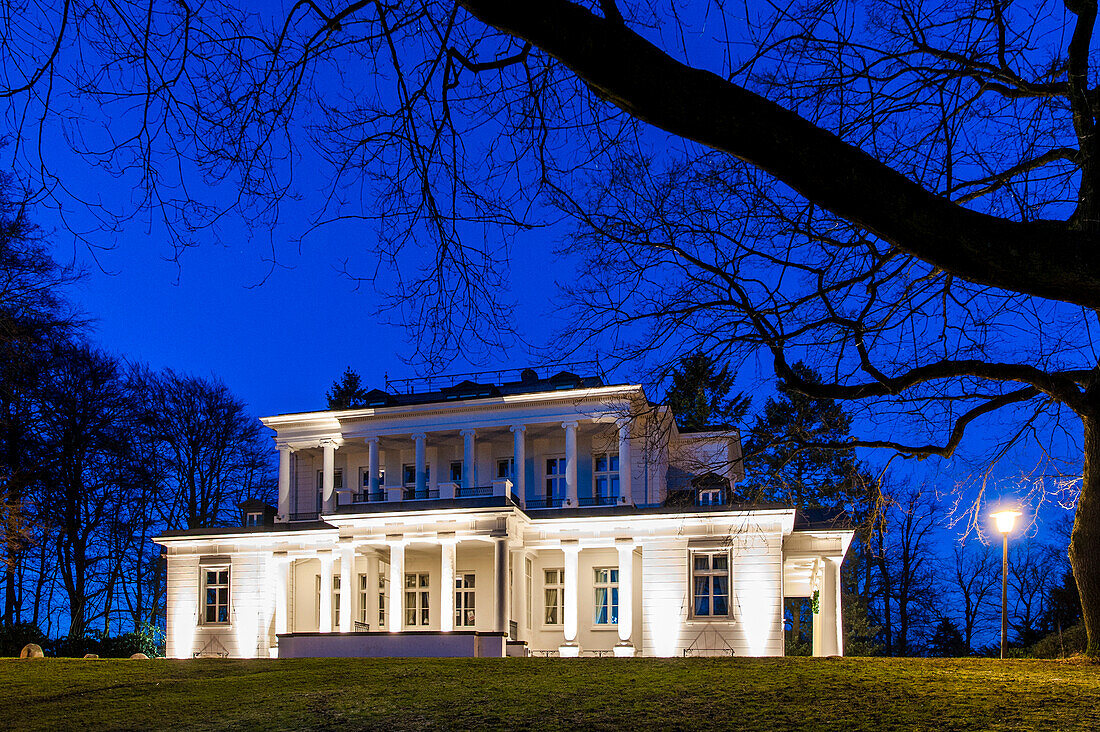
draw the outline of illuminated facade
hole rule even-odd
[[[283,656],[722,655],[755,656],[784,654],[783,597],[818,597],[813,638],[816,655],[842,655],[839,571],[853,532],[841,526],[811,522],[787,506],[741,506],[732,501],[740,475],[740,439],[736,431],[681,434],[663,407],[649,403],[639,385],[604,386],[599,380],[562,373],[544,379],[527,369],[517,381],[488,384],[465,382],[443,389],[402,394],[372,392],[360,409],[275,416],[262,421],[275,432],[280,459],[278,510],[242,504],[242,526],[170,532],[157,539],[167,551],[167,655]]]

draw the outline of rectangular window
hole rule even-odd
[[[548,504],[552,506],[554,502],[564,499],[566,492],[566,461],[564,457],[546,458],[545,497]]]
[[[533,617],[533,563],[531,557],[525,557],[525,582],[526,610],[526,627],[531,628]]]
[[[722,489],[716,488],[709,488],[707,489],[701,489],[698,494],[698,505],[721,505],[725,502]]]
[[[423,498],[427,498],[426,493],[417,497],[416,490],[416,469],[415,464],[403,464],[402,468],[403,478],[403,484],[406,499]],[[430,482],[431,469],[430,465],[425,465],[425,492]]]
[[[387,605],[390,589],[390,563],[379,560],[378,565],[378,597],[377,610],[378,626],[380,629],[386,627],[387,619]]]
[[[364,467],[360,469],[361,483],[361,490],[366,491],[370,490],[370,474],[369,467]],[[385,485],[385,469],[379,469],[378,474],[378,486],[380,487]]]
[[[618,587],[619,573],[617,568],[594,568],[594,624],[599,625],[613,625],[618,623]]]
[[[430,621],[430,606],[429,573],[406,573],[404,586],[405,594],[405,624],[409,626],[428,626]]]
[[[332,586],[332,607],[333,627],[338,629],[340,618],[340,575],[334,575]],[[316,592],[315,605],[315,615],[318,621],[318,627],[320,627],[321,585],[321,575],[315,575],[315,588]]]
[[[594,483],[593,494],[599,503],[614,503],[619,496],[620,477],[619,472],[619,457],[617,453],[598,453],[593,455]]]
[[[544,569],[544,624],[549,625],[561,625],[564,620],[564,569]]]
[[[511,479],[514,481],[515,476],[514,459],[512,458],[501,458],[496,461],[497,468],[496,471],[496,479]]]
[[[693,614],[697,617],[729,617],[729,556],[727,551],[717,551],[715,552],[693,552],[692,559]]]
[[[475,627],[475,575],[471,573],[459,573],[455,580],[455,627]]]
[[[463,461],[452,461],[450,464],[450,481],[456,483],[461,483],[463,479]]]
[[[246,516],[246,526],[248,527],[263,526],[263,513],[259,512],[248,512]]]
[[[316,471],[317,501],[317,511],[321,513],[323,506],[323,470]],[[343,485],[342,474],[342,469],[336,468],[334,471],[334,491],[338,491],[342,489]]]
[[[369,617],[369,575],[361,572],[358,576],[358,586],[359,590],[358,594],[357,619],[360,623],[366,624],[370,622]]]
[[[203,569],[203,599],[204,611],[203,616],[205,624],[228,624],[230,616],[229,595],[229,567],[208,567]]]

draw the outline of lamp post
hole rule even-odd
[[[1020,511],[1012,509],[1005,509],[992,514],[998,531],[1002,534],[1003,540],[1002,571],[1002,593],[1001,644],[1001,659],[1005,658],[1007,639],[1007,583],[1008,561],[1008,535],[1013,529],[1017,518],[1022,515]]]

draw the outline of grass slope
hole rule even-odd
[[[1100,665],[1076,662],[1038,661],[882,659],[609,659],[551,659],[356,659],[145,661],[111,660],[0,660],[0,726],[15,729],[371,729],[476,728],[679,729],[812,730],[1079,730],[1100,729]]]

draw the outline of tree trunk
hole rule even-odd
[[[1083,617],[1088,640],[1086,654],[1093,657],[1100,656],[1100,409],[1095,409],[1083,418],[1084,438],[1083,478],[1076,509],[1069,549],[1069,558],[1080,596]],[[1090,404],[1094,404],[1100,396],[1100,385],[1093,385],[1085,392]]]

